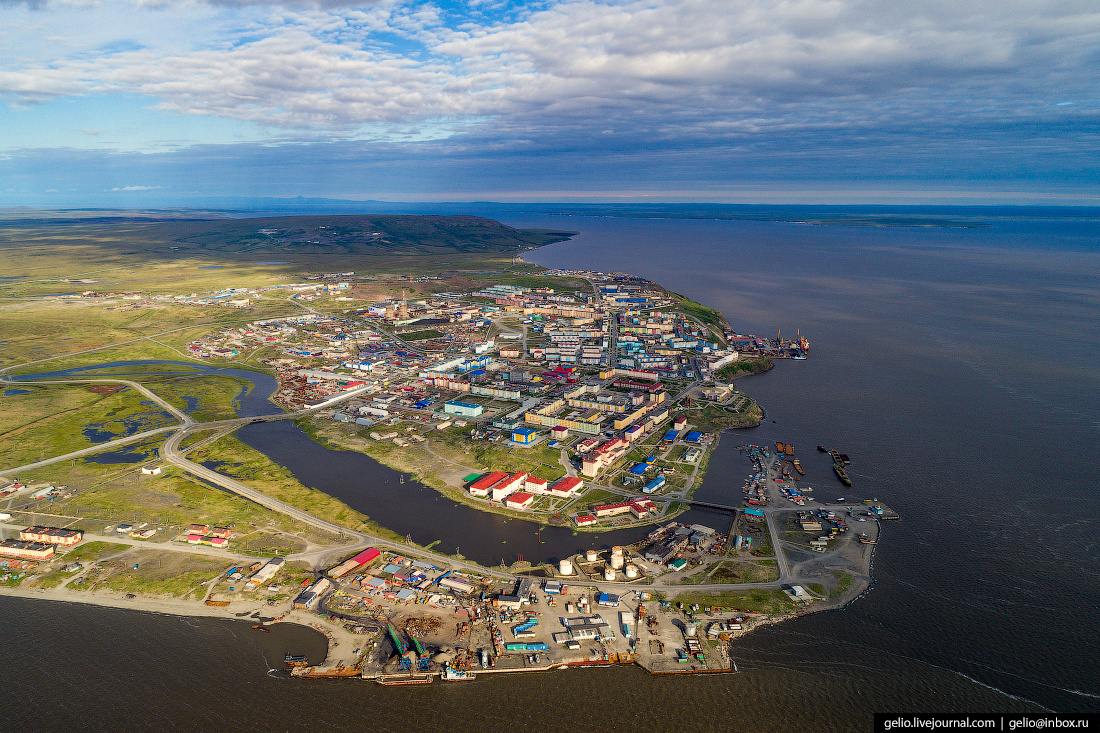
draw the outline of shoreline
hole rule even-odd
[[[327,618],[317,619],[317,614],[297,613],[284,600],[276,606],[269,606],[263,601],[235,602],[230,606],[208,606],[201,600],[185,600],[173,597],[136,594],[129,598],[122,592],[71,591],[63,585],[49,589],[27,588],[0,588],[0,596],[67,602],[170,616],[225,619],[253,623],[260,617],[277,617],[275,623],[284,622],[307,626],[321,632],[327,639],[325,665],[334,662],[334,651],[345,632],[339,623],[335,627]],[[745,618],[742,628],[729,634],[728,641],[719,642],[723,658],[727,659],[732,643],[757,629],[778,624],[813,613],[842,609],[868,591],[873,584],[871,573],[873,549],[864,575],[850,575],[850,584],[835,598],[814,596],[815,600],[793,610],[772,614],[752,614]],[[546,517],[525,516],[523,512],[500,510],[468,500],[461,488],[462,497],[453,496],[411,470],[400,461],[391,461],[364,451],[356,451],[388,468],[410,474],[411,478],[447,498],[479,511],[493,513],[539,525],[554,526]],[[690,510],[689,498],[684,498],[675,512],[652,521],[630,524],[623,527],[570,527],[576,532],[597,534],[610,531],[660,525]],[[746,365],[749,369],[729,374],[716,373],[712,378],[732,384],[738,379],[766,373],[775,367],[773,359],[754,359]],[[332,442],[306,420],[294,420],[308,439],[329,450],[356,450]],[[661,670],[648,667],[633,655],[632,662],[653,675],[728,672],[733,670],[711,669],[683,669]],[[761,406],[762,417],[754,418],[751,423],[725,427],[717,424],[716,433],[759,427],[767,414]],[[692,585],[661,588],[671,600],[694,590]],[[243,368],[258,374],[270,374],[259,368],[228,363],[225,368]],[[728,327],[728,322],[720,312],[715,311],[720,320],[719,327]],[[721,442],[717,439],[704,455],[709,456]],[[731,584],[728,593],[739,593],[744,591]],[[275,402],[272,394],[267,400],[285,411],[285,407]],[[496,671],[536,671],[522,668]],[[246,394],[251,391],[253,385],[244,389]],[[550,668],[565,668],[569,663]],[[613,660],[598,665],[612,665]],[[624,592],[633,586],[623,585]]]

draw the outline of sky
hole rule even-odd
[[[425,2],[318,0],[0,0],[0,206],[135,206],[196,205],[229,197],[306,197],[400,201],[708,201],[734,203],[977,203],[1100,204],[1100,4],[1092,0],[572,0],[515,3],[503,0]]]

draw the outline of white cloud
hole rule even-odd
[[[282,129],[351,135],[366,125],[428,122],[440,129],[461,129],[466,119],[526,130],[591,122],[601,130],[634,129],[639,125],[696,132],[792,124],[828,124],[883,115],[896,117],[950,107],[956,115],[974,108],[1079,97],[1090,89],[1088,53],[1100,31],[1100,13],[1083,1],[1009,0],[995,5],[968,0],[948,4],[933,0],[656,0],[608,2],[565,0],[525,14],[517,21],[484,22],[480,13],[456,20],[434,6],[387,3],[341,11],[315,6],[250,8],[229,2],[213,24],[219,31],[180,49],[178,33],[171,47],[159,47],[144,37],[140,49],[106,54],[77,53],[52,63],[6,64],[0,68],[0,94],[26,105],[64,96],[110,93],[142,94],[155,100],[160,109],[182,114],[219,116]]]
[[[145,191],[163,189],[163,186],[152,186],[132,185],[122,187],[115,187],[110,190],[113,191]]]

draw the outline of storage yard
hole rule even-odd
[[[437,675],[445,679],[470,679],[479,674],[540,670],[569,666],[597,666],[633,662],[654,673],[710,672],[729,671],[728,642],[766,617],[727,609],[690,607],[658,600],[645,590],[618,597],[590,587],[568,587],[552,581],[538,584],[523,578],[513,585],[488,584],[485,591],[469,596],[434,595],[423,602],[402,603],[374,596],[354,614],[348,613],[358,594],[334,594],[318,616],[326,618],[332,638],[340,637],[340,647],[354,646],[358,653],[333,652],[323,665],[308,667],[291,659],[288,665],[293,675],[304,677],[357,676],[387,684],[424,682]],[[302,616],[289,616],[282,620],[302,620]]]

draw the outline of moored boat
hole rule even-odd
[[[840,463],[834,463],[833,469],[841,482],[847,486],[852,486],[852,481]]]
[[[458,681],[471,680],[475,679],[475,674],[466,670],[453,668],[449,665],[443,668],[442,679],[448,681]]]
[[[799,459],[795,459],[791,462],[800,475],[805,475],[805,472],[800,463]]]

